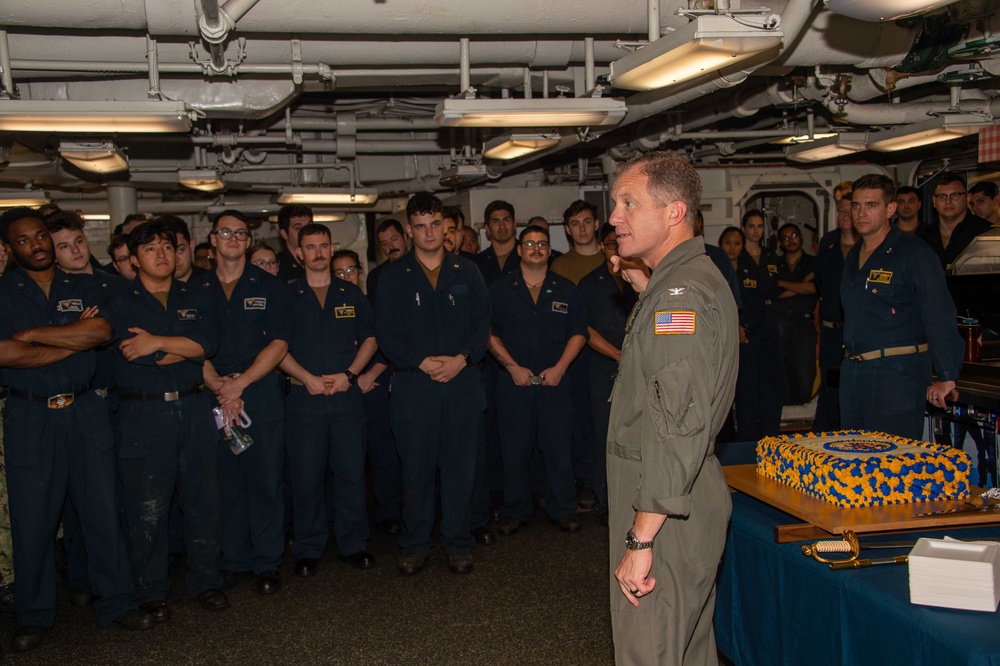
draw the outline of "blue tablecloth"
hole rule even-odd
[[[720,574],[715,619],[716,638],[720,651],[739,666],[866,665],[1000,665],[1000,614],[943,609],[909,604],[907,565],[889,565],[835,572],[801,554],[801,543],[775,544],[772,527],[801,521],[739,492],[733,494],[733,513]],[[873,541],[900,540],[928,536],[940,538],[947,534],[964,539],[1000,535],[998,526],[861,539]],[[906,549],[864,550],[861,557],[884,557],[909,553]]]

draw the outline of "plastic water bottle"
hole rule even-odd
[[[239,455],[248,449],[253,443],[252,437],[247,434],[244,429],[250,426],[252,423],[245,411],[240,411],[240,422],[227,423],[225,417],[221,408],[215,407],[212,411],[220,436],[230,448],[234,455]]]

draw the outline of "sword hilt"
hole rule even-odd
[[[844,530],[843,540],[834,540],[818,541],[810,545],[802,545],[801,550],[804,555],[812,558],[818,562],[830,564],[841,562],[851,562],[857,560],[860,552],[860,545],[856,534],[850,530]],[[823,557],[821,553],[850,553],[848,558],[836,560]]]

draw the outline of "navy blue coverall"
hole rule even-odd
[[[964,344],[957,330],[956,308],[946,286],[943,269],[934,252],[926,243],[891,226],[886,237],[861,268],[859,264],[862,242],[857,243],[847,255],[841,286],[841,296],[844,314],[844,340],[846,353],[854,354],[930,343],[929,351],[856,362],[844,358],[840,385],[841,423],[843,428],[872,430],[915,439],[922,438],[927,388],[931,382],[932,365],[939,381],[955,381],[963,364]]]
[[[62,514],[63,542],[66,552],[68,584],[72,590],[87,590],[91,588],[88,571],[88,560],[79,518],[68,496]],[[111,414],[112,428],[117,420],[118,399],[113,370],[114,358],[119,352],[114,345],[108,344],[97,349],[97,369],[91,385],[107,403]],[[91,263],[94,268],[93,276],[100,286],[105,299],[116,290],[128,288],[129,281],[115,273],[104,272],[92,256]]]
[[[812,427],[814,432],[825,432],[839,430],[840,426],[839,383],[839,370],[843,357],[843,314],[840,297],[840,286],[843,274],[844,258],[841,248],[841,231],[835,228],[821,238],[815,262],[814,280],[820,299],[819,311],[820,319],[819,344],[820,383],[816,412]],[[832,385],[830,380],[831,370],[835,370],[838,377]]]
[[[15,628],[34,626],[52,629],[56,613],[56,579],[54,538],[68,494],[79,518],[81,537],[90,556],[87,567],[98,623],[107,626],[126,611],[137,608],[115,491],[114,437],[107,403],[92,388],[97,352],[81,351],[51,365],[30,369],[0,368],[0,381],[10,389],[4,412],[5,451],[13,554],[17,580],[14,594]],[[57,268],[48,297],[20,267],[0,278],[0,339],[10,340],[14,333],[31,328],[66,325],[77,321],[87,307],[98,306],[102,317],[108,318],[103,291],[92,275],[68,275]],[[65,401],[49,399],[60,394],[75,394],[71,402],[60,407]]]
[[[587,323],[610,343],[620,350],[624,341],[627,319],[638,298],[631,286],[623,281],[619,283],[604,264],[581,279],[578,287],[586,307]],[[590,378],[591,415],[595,441],[601,451],[594,467],[594,488],[598,502],[596,508],[598,512],[606,511],[608,506],[606,460],[605,450],[611,409],[610,398],[614,383],[614,379],[619,367],[617,362],[595,350],[591,357]]]
[[[775,299],[772,306],[777,318],[781,351],[778,356],[782,375],[782,404],[795,405],[807,403],[811,400],[816,372],[816,347],[817,337],[813,314],[818,296],[814,294],[799,294]],[[803,253],[793,270],[788,264],[786,257],[782,256],[778,261],[777,279],[790,282],[804,282],[815,269],[815,257]],[[779,295],[783,290],[779,287]]]
[[[365,464],[365,413],[361,391],[356,384],[333,396],[311,395],[306,387],[293,382],[286,405],[285,437],[293,499],[294,555],[296,559],[321,558],[326,548],[328,532],[324,488],[328,469],[332,472],[334,505],[334,533],[339,554],[349,556],[366,550],[369,534],[366,504]],[[289,284],[294,325],[291,342],[295,361],[310,373],[317,376],[344,372],[354,360],[362,343],[375,335],[373,314],[369,302],[357,286],[337,278],[328,287],[325,303],[321,305],[313,288],[302,278]]]
[[[780,428],[782,401],[778,327],[772,304],[777,295],[777,258],[773,251],[763,247],[759,264],[745,251],[738,258],[737,276],[741,285],[739,319],[749,343],[739,345],[740,357],[735,403],[738,437],[744,441],[756,441],[767,435],[778,435]]]
[[[555,520],[576,512],[576,497],[572,463],[572,439],[573,397],[568,372],[558,386],[516,386],[509,373],[501,368],[496,385],[497,416],[504,470],[504,516],[526,522],[531,516],[533,507],[529,481],[529,461],[536,440],[545,464],[547,487],[546,512]],[[557,364],[572,336],[588,337],[586,311],[581,294],[572,282],[550,271],[541,285],[537,304],[533,300],[519,267],[514,273],[495,282],[489,289],[493,310],[493,334],[501,340],[515,362],[536,375]]]
[[[495,387],[499,370],[495,359],[487,355],[482,366],[482,373],[487,404],[485,417],[483,447],[477,467],[477,477],[473,508],[472,525],[473,529],[485,529],[492,516],[491,496],[501,494],[503,474],[497,421]],[[500,265],[495,251],[491,243],[488,247],[474,256],[474,261],[478,267],[488,288],[497,280],[510,274],[520,265],[516,245],[507,256],[503,268]]]
[[[124,508],[130,541],[132,570],[140,602],[165,601],[169,593],[168,570],[168,517],[174,490],[178,489],[183,522],[187,569],[186,586],[189,597],[222,587],[219,566],[220,538],[220,509],[217,469],[218,434],[211,411],[214,403],[210,393],[204,390],[201,358],[163,365],[157,364],[166,354],[159,352],[128,362],[119,352],[114,367],[120,402],[117,429],[118,471],[123,486]],[[129,328],[138,327],[153,335],[188,338],[201,346],[206,357],[216,354],[220,334],[209,289],[172,280],[166,307],[148,291],[137,276],[127,290],[110,296],[111,318],[121,339],[134,337]]]
[[[401,460],[403,479],[403,531],[399,544],[407,552],[425,556],[431,551],[435,509],[435,472],[440,469],[441,522],[440,527],[443,550],[448,554],[469,553],[475,543],[470,530],[470,511],[478,448],[481,444],[485,404],[483,385],[477,363],[483,358],[490,330],[489,298],[485,281],[474,263],[446,252],[434,290],[412,251],[384,268],[376,296],[376,330],[378,343],[393,367],[391,418]],[[446,384],[435,381],[418,368],[427,356],[468,354],[468,365]]]
[[[220,437],[218,444],[218,468],[222,515],[221,567],[224,571],[263,573],[279,569],[284,549],[283,467],[284,459],[284,379],[273,370],[243,390],[244,409],[253,424],[246,431],[253,439],[253,445],[237,457]],[[292,331],[288,288],[280,279],[247,262],[228,300],[215,270],[207,272],[203,278],[213,296],[220,327],[219,353],[210,360],[220,376],[242,373],[251,366],[260,352],[273,341],[289,341]]]
[[[402,483],[399,456],[390,421],[390,386],[392,374],[389,361],[380,349],[372,359],[372,363],[381,363],[388,366],[376,380],[377,385],[362,395],[367,423],[367,455],[371,465],[372,491],[375,501],[374,517],[376,524],[386,520],[397,521],[401,520],[402,494]],[[387,262],[374,268],[369,274],[367,282],[367,296],[374,309],[378,277]],[[364,371],[369,372],[371,364]]]

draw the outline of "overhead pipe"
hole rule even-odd
[[[390,139],[386,140],[355,140],[355,153],[362,154],[448,153],[448,147],[442,146],[435,140],[409,140]],[[231,134],[217,134],[209,136],[190,136],[190,141],[197,146],[223,146],[227,147],[252,145],[259,146],[281,146],[288,145],[288,140],[284,135],[260,136],[251,136]],[[327,153],[334,154],[338,152],[337,141],[328,139],[298,139],[293,142],[299,152],[308,153]]]
[[[237,23],[260,0],[228,0],[224,5],[220,7],[217,0],[200,0],[203,12],[198,21],[198,25],[201,36],[209,45],[211,57],[211,67],[218,72],[224,72],[227,66],[225,55],[225,43],[230,31],[235,29]]]
[[[405,0],[398,2],[355,3],[348,11],[308,12],[301,3],[264,3],[240,25],[245,32],[312,33],[387,35],[413,34],[440,35],[497,35],[497,25],[503,25],[507,34],[519,32],[537,34],[579,34],[582,26],[608,34],[643,34],[646,28],[646,9],[635,3],[624,3],[613,12],[608,12],[606,3],[582,3],[573,8],[572,20],[567,20],[564,0],[534,0],[531,4],[535,11],[511,11],[511,3],[484,3],[471,12],[467,0],[434,0],[432,12],[419,0]],[[48,28],[93,29],[97,25],[112,30],[139,30],[153,34],[186,35],[198,34],[196,3],[173,3],[170,11],[142,11],[149,0],[88,0],[85,12],[66,11],[65,5],[23,2],[4,3],[5,25],[32,25]],[[252,3],[230,1],[221,6],[222,11],[233,17],[240,15],[237,6]],[[227,18],[220,13],[220,23]]]
[[[137,212],[137,195],[135,185],[116,183],[110,183],[107,188],[107,205],[111,220],[113,226],[123,220],[126,216]]]
[[[147,60],[149,87],[146,96],[150,99],[160,99],[159,76],[159,68],[157,43],[151,36],[146,34]]]
[[[771,139],[787,137],[793,133],[792,129],[778,130],[768,129],[770,130],[745,130],[729,131],[683,132],[672,134],[668,132],[661,134],[662,140],[708,140],[725,139],[756,138]]]
[[[418,118],[414,119],[398,118],[358,118],[356,122],[358,131],[436,131],[442,129],[432,118]],[[291,121],[293,130],[336,130],[337,122],[335,118],[300,118],[292,117]],[[284,131],[286,122],[282,119],[271,125],[269,129]]]
[[[36,60],[16,59],[12,61],[13,69],[32,71],[123,73],[146,73],[150,63],[138,62],[45,60]],[[257,64],[244,64],[239,65],[239,73],[256,74],[279,74],[292,73],[295,68],[291,63]],[[158,73],[187,74],[200,74],[204,69],[197,63],[158,63]],[[321,63],[314,64],[302,64],[300,69],[301,73],[327,77],[336,75],[327,64]]]
[[[659,0],[647,0],[647,36],[650,43],[654,42],[660,38],[661,34],[660,17]]]
[[[0,73],[0,92],[2,96],[10,98],[14,96],[14,89],[10,57],[8,35],[6,30],[0,30],[0,69],[3,69]]]
[[[724,147],[717,145],[694,151],[691,157],[698,159],[715,155],[719,155],[728,157],[735,154],[744,149],[768,144],[770,141],[766,138],[762,139],[754,139],[742,142],[730,143]]]
[[[585,37],[585,87],[587,92],[592,91],[596,85],[594,51],[594,37]]]
[[[470,70],[471,66],[470,53],[470,39],[463,36],[460,40],[460,94],[464,94],[468,93],[471,86],[471,79]]]
[[[857,104],[849,103],[842,107],[830,100],[826,105],[829,110],[848,122],[860,125],[890,125],[907,124],[927,120],[931,114],[945,113],[956,110],[949,102],[908,102],[904,104]],[[958,109],[964,112],[980,113],[989,118],[1000,117],[1000,96],[989,100],[977,99],[962,99]]]

